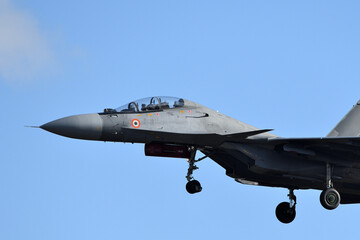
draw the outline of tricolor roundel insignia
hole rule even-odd
[[[132,127],[137,128],[139,128],[141,124],[139,120],[137,119],[133,119],[131,122]]]

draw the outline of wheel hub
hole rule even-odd
[[[338,200],[337,196],[335,196],[337,195],[333,193],[329,193],[326,197],[326,200],[328,204],[333,205],[337,204]]]

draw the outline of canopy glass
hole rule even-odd
[[[150,97],[137,100],[129,103],[120,107],[116,108],[116,112],[140,112],[155,111],[162,110],[166,109],[179,108],[184,106],[184,99],[180,98],[172,97],[165,97],[161,96],[163,97]]]

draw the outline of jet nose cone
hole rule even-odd
[[[91,140],[100,140],[102,132],[102,128],[103,124],[101,117],[97,114],[83,114],[79,115],[76,115],[63,118],[47,123],[39,127],[47,131],[60,135],[72,138]]]

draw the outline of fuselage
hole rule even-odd
[[[258,130],[259,129],[198,104],[188,100],[181,99],[183,104],[175,107],[157,108],[143,110],[125,111],[124,110],[106,109],[101,113],[75,115],[59,119],[40,126],[44,129],[53,133],[72,138],[90,140],[121,142],[146,143],[155,141],[158,142],[188,144],[195,144],[204,148],[207,144],[212,145],[211,141],[205,142],[187,142],[191,136],[208,134],[225,135]],[[250,138],[273,138],[277,136],[269,133],[258,134]],[[165,137],[171,134],[171,140]],[[177,138],[177,134],[182,136]]]
[[[258,128],[232,118],[191,101],[179,98],[153,97],[132,102],[122,107],[115,109],[106,109],[101,113],[75,115],[50,122],[40,127],[46,130],[67,137],[79,139],[103,141],[141,143],[152,143],[173,144],[183,146],[194,146],[223,167],[226,171],[227,175],[243,183],[276,187],[284,187],[294,189],[323,189],[323,180],[325,176],[324,163],[314,161],[307,161],[311,156],[298,152],[286,151],[277,145],[255,144],[253,140],[266,142],[268,139],[279,138],[267,132],[257,134]],[[334,181],[340,191],[351,194],[360,192],[360,188],[354,187],[360,180],[360,169],[350,166],[348,167],[333,167]],[[241,133],[248,133],[253,132],[255,134],[246,134],[242,137]]]

